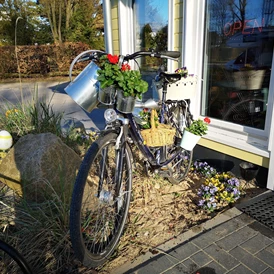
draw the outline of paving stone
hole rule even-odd
[[[274,254],[274,243],[272,244],[266,248],[267,251],[273,254]]]
[[[250,217],[244,214],[241,214],[241,215],[226,222],[216,227],[211,230],[206,232],[198,237],[192,240],[192,242],[201,248],[204,248],[208,246],[214,242],[219,240],[235,231],[240,229],[245,226],[246,226],[246,224],[251,222]]]
[[[251,224],[251,223],[255,222],[255,220],[246,214],[242,214],[240,215],[236,217],[235,217],[234,221],[240,224],[242,224],[242,226]]]
[[[214,244],[211,245],[205,249],[204,248],[204,252],[213,258],[214,258],[215,261],[228,270],[230,270],[234,267],[239,264],[239,261],[237,260],[232,256],[226,252],[226,251]]]
[[[268,266],[260,260],[255,257],[240,247],[237,247],[232,250],[229,253],[237,259],[243,264],[257,273],[261,273],[263,271],[268,268]]]
[[[221,265],[214,261],[211,262],[207,265],[206,266],[211,268],[214,269],[215,273],[218,274],[224,274],[226,270]]]
[[[194,261],[189,258],[187,259],[182,262],[187,268],[188,274],[191,273],[199,268],[199,267]]]
[[[188,274],[189,272],[188,273],[188,268],[184,265],[180,263],[176,265],[172,268],[166,271],[165,271],[161,273],[168,274]]]
[[[255,231],[248,227],[243,227],[243,228],[229,235],[223,239],[220,240],[216,242],[217,245],[225,250],[229,251],[242,243],[250,239],[259,233]]]
[[[202,266],[206,265],[207,264],[212,261],[212,258],[210,257],[202,251],[199,252],[191,256],[190,259],[192,259],[197,265]]]
[[[272,268],[268,268],[268,269],[261,273],[264,274],[273,274],[274,273],[274,269]]]
[[[240,265],[238,266],[232,270],[228,272],[225,273],[227,274],[252,274],[256,273],[250,270],[244,266],[242,265]]]
[[[234,228],[223,224],[221,224],[221,225],[208,231],[203,234],[199,235],[200,236],[192,240],[192,242],[201,248],[204,248],[216,241],[222,238],[233,231],[234,231]],[[227,229],[230,228],[232,229]]]
[[[196,253],[201,250],[196,246],[194,245],[190,242],[189,242],[175,248],[168,252],[169,255],[173,256],[179,260],[181,261],[192,255]]]
[[[178,262],[177,260],[166,255],[162,255],[154,258],[150,262],[150,260],[133,269],[134,270],[139,274],[146,274],[159,273],[164,271],[168,269]],[[127,272],[128,274],[131,273],[136,273],[134,272]]]
[[[265,236],[273,240],[274,240],[274,235],[273,230],[263,224],[258,222],[259,221],[254,221],[256,222],[249,224],[251,225],[247,225],[252,229],[254,229],[254,230],[259,232]]]
[[[261,250],[265,248],[273,243],[273,241],[267,237],[259,233],[259,234],[250,239],[245,242],[241,244],[242,249],[243,248],[252,254],[255,254]],[[274,249],[273,251],[274,254]],[[274,248],[274,244],[273,247]]]
[[[264,250],[260,251],[260,252],[256,254],[256,257],[260,259],[273,268],[274,268],[274,254],[266,250]]]

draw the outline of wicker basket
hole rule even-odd
[[[169,145],[174,143],[174,138],[176,130],[170,126],[165,124],[159,124],[157,128],[156,127],[154,118],[157,114],[156,110],[152,110],[150,119],[151,121],[151,128],[149,129],[142,130],[141,133],[146,145],[151,147],[155,147]]]

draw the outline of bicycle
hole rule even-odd
[[[15,248],[5,242],[1,240],[0,241],[0,272],[3,274],[18,273],[31,274],[33,273],[31,269],[24,258],[23,257]]]
[[[145,145],[141,133],[140,119],[136,117],[131,113],[123,113],[117,110],[115,103],[105,111],[106,126],[105,130],[101,131],[99,137],[88,150],[78,172],[73,191],[70,210],[70,235],[73,249],[77,258],[86,266],[95,268],[103,264],[111,255],[118,244],[126,223],[131,198],[133,163],[132,145],[136,147],[144,157],[147,173],[151,172],[156,173],[166,178],[172,183],[180,183],[188,173],[192,159],[192,151],[187,151],[180,147],[180,140],[184,126],[189,126],[192,120],[192,116],[189,109],[190,100],[167,100],[168,86],[180,80],[181,76],[175,73],[167,73],[160,70],[157,76],[157,84],[161,83],[162,89],[162,99],[157,103],[153,98],[145,102],[136,102],[134,106],[138,108],[159,109],[159,122],[172,125],[176,130],[173,144],[160,147],[149,147]],[[141,51],[122,57],[124,62],[144,56],[166,59],[177,60],[180,56],[179,52],[168,52]],[[91,51],[80,54],[73,62],[71,69],[77,60],[96,60],[103,53],[99,51]],[[89,78],[89,83],[94,83],[93,79]],[[86,70],[94,71],[92,67]]]

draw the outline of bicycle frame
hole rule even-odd
[[[175,152],[170,155],[168,160],[161,162],[155,157],[149,148],[149,147],[144,144],[144,141],[137,124],[132,113],[127,113],[129,114],[119,112],[114,106],[115,111],[125,118],[120,120],[125,119],[129,121],[129,125],[126,125],[122,128],[128,128],[130,137],[131,137],[134,143],[138,148],[149,163],[152,168],[157,169],[167,165],[171,162],[181,153],[183,149],[179,146],[177,148]],[[164,114],[166,110],[166,105],[165,101],[167,90],[167,83],[163,83],[162,101],[160,109],[160,123],[164,122]],[[185,100],[182,100],[185,102],[186,106],[186,110],[190,113],[189,108],[189,101],[187,104]],[[161,147],[162,152],[164,149],[165,151],[165,147]],[[122,157],[118,157],[118,158],[120,162]],[[127,132],[126,135],[127,137]]]

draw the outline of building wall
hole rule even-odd
[[[269,158],[264,157],[244,150],[238,149],[234,147],[219,143],[220,142],[213,141],[202,137],[198,144],[201,146],[205,147],[218,152],[244,160],[263,167],[268,168],[269,166]]]
[[[112,0],[111,3],[111,13],[112,31],[112,38],[113,48],[114,54],[119,54],[119,30],[118,13],[118,0]]]
[[[182,51],[183,35],[183,12],[184,10],[183,5],[183,1],[181,0],[175,0],[174,3],[174,44],[174,50],[177,51],[184,52]]]
[[[198,2],[190,0],[169,0],[169,15],[173,20],[169,20],[169,24],[173,24],[169,30],[172,33],[170,37],[172,41],[169,45],[169,50],[177,50],[181,52],[183,61],[178,63],[178,67],[187,66],[190,72],[200,75],[202,70],[201,59],[199,56],[202,56],[203,52],[202,47],[193,47],[193,45],[202,44],[204,39],[203,34],[196,33],[197,28],[202,28],[204,18],[202,17],[197,18],[198,14],[203,14],[202,10],[202,2]],[[270,156],[265,153],[250,151],[249,146],[239,148],[235,142],[230,143],[225,140],[219,141],[207,136],[206,136],[200,140],[199,145],[201,151],[206,152],[210,151],[223,154],[229,157],[234,157],[237,159],[250,162],[267,169],[269,168]],[[120,0],[110,0],[111,2],[112,41],[114,54],[120,54],[119,43],[119,22],[119,14],[118,5],[119,1],[128,3],[132,1]],[[201,93],[197,92],[198,96],[196,101],[192,102],[193,109],[191,109],[195,119],[199,116],[201,106],[199,100]],[[185,13],[186,6],[188,6],[188,12]],[[201,85],[198,85],[197,90],[201,89]],[[274,188],[273,186],[268,184],[270,189]],[[184,56],[185,52],[189,53]],[[126,33],[122,35],[127,35]]]

